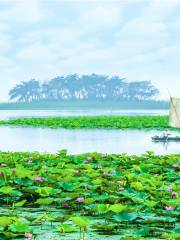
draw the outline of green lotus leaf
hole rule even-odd
[[[1,188],[0,187],[0,192],[6,194],[11,194],[14,188],[13,188],[9,186],[5,186]]]
[[[12,218],[4,216],[2,217],[0,217],[0,226],[4,228],[5,227],[9,225],[13,222]]]
[[[20,185],[29,186],[33,184],[31,183],[33,183],[31,179],[27,178],[17,178],[13,180],[14,182],[15,183]]]
[[[136,165],[133,165],[133,167],[137,172],[141,172],[141,170],[140,166]]]
[[[111,205],[109,209],[114,212],[117,213],[124,211],[126,208],[127,210],[127,205],[117,204],[113,204],[115,205]]]
[[[150,230],[149,227],[143,226],[145,227],[143,227],[140,229],[138,229],[133,232],[134,236],[141,237],[147,237],[149,233]]]
[[[64,190],[68,191],[72,191],[76,189],[77,187],[78,189],[78,184],[73,183],[69,183],[63,182],[64,183],[59,183],[59,184]]]
[[[32,172],[28,169],[26,168],[22,165],[17,165],[16,168],[16,175],[20,178],[24,178],[29,177],[29,179],[32,175]]]
[[[54,195],[61,192],[61,190],[59,189],[55,189],[51,187],[40,187],[36,190],[34,191],[38,193],[42,196],[46,196],[53,195],[54,193]]]
[[[147,199],[144,203],[145,205],[151,208],[157,205],[157,202],[155,201],[147,201]]]
[[[101,184],[103,180],[101,179],[96,179],[91,182],[96,185],[100,185]]]
[[[22,207],[27,201],[28,200],[23,200],[19,202],[13,204],[13,206],[18,207]]]
[[[53,201],[53,199],[49,198],[39,198],[36,202],[37,204],[42,205],[50,205]]]
[[[17,222],[16,223],[9,225],[9,228],[11,231],[16,233],[16,232],[20,233],[31,232],[31,230],[30,226],[25,223]]]
[[[172,231],[175,233],[180,235],[180,227],[174,227],[176,228]]]
[[[109,204],[99,204],[95,207],[96,211],[97,211],[101,214],[107,213],[109,210]]]
[[[6,181],[1,179],[0,180],[0,186],[2,186],[6,185]]]
[[[138,216],[138,214],[136,213],[131,213],[121,212],[123,213],[119,213],[113,216],[113,218],[114,220],[119,222],[120,221],[134,221]]]
[[[92,204],[94,201],[94,199],[92,198],[86,198],[84,202],[86,204]]]
[[[136,190],[140,191],[144,189],[144,188],[141,182],[133,182],[132,184],[131,182],[131,187],[135,189]]]
[[[72,222],[78,226],[78,227],[82,228],[86,228],[90,223],[90,220],[86,217],[82,216],[80,217],[73,217],[71,218]]]

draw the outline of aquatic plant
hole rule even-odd
[[[84,197],[78,197],[76,200],[76,202],[80,203],[84,202]]]
[[[172,192],[171,196],[173,197],[177,197],[177,193],[176,192]]]
[[[170,211],[174,210],[172,206],[167,206],[164,208],[168,211]]]
[[[28,240],[32,240],[33,236],[33,234],[31,233],[27,233],[27,231],[24,235],[26,239],[27,237]]]
[[[116,155],[114,154],[104,155],[97,153],[93,153],[77,155],[68,155],[66,150],[62,150],[55,154],[46,154],[22,152],[12,153],[0,152],[0,162],[6,164],[6,166],[0,166],[0,239],[14,239],[32,235],[34,239],[44,232],[48,231],[61,236],[75,234],[69,239],[75,239],[78,234],[81,239],[88,235],[97,234],[96,238],[103,239],[102,234],[107,235],[117,235],[128,239],[155,238],[159,239],[165,236],[171,239],[179,234],[177,220],[180,212],[178,195],[179,191],[179,172],[172,166],[180,161],[180,155],[176,154],[164,156],[156,156],[150,151],[140,156],[129,156],[125,154]],[[88,159],[88,163],[83,162]],[[31,164],[28,163],[31,158]]]
[[[64,128],[74,129],[79,128],[101,128],[124,129],[165,129],[170,128],[168,124],[168,116],[83,116],[79,116],[77,117],[59,117],[37,118],[29,118],[19,119],[1,120],[0,123],[2,125],[29,126],[36,127]],[[85,161],[87,160],[86,158]]]

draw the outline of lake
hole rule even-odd
[[[83,129],[78,130],[60,129],[36,128],[29,128],[1,126],[0,131],[1,138],[0,139],[0,151],[29,151],[52,152],[56,152],[61,149],[68,149],[69,154],[76,154],[88,152],[115,153],[142,154],[148,150],[152,150],[157,154],[161,154],[180,153],[180,143],[176,142],[170,142],[169,144],[159,143],[155,143],[150,140],[152,136],[160,134],[162,132],[151,130],[152,131],[132,130],[114,130],[92,129],[87,130]],[[176,135],[180,135],[180,133],[172,132]]]
[[[70,109],[66,110],[62,109],[63,110],[0,110],[0,119],[10,119],[15,118],[34,117],[42,117],[71,116],[89,116],[108,115],[116,115],[114,116],[123,115],[149,115],[153,116],[162,115],[166,115],[170,114],[168,110],[156,110],[152,109],[144,110],[134,110],[110,109],[92,109],[86,108],[84,109]]]

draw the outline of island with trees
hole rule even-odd
[[[75,107],[79,106],[80,107],[85,106],[89,107],[98,106],[104,107],[133,108],[168,108],[168,102],[156,100],[159,94],[159,90],[149,81],[136,81],[130,82],[125,79],[118,76],[111,76],[96,74],[89,75],[81,75],[73,74],[65,76],[59,76],[44,82],[39,81],[35,79],[32,79],[28,81],[23,81],[13,87],[9,92],[9,103],[0,105],[0,108],[6,108],[31,107],[44,108],[69,107],[67,106]]]

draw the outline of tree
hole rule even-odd
[[[108,77],[110,76],[95,74],[94,73],[90,75],[86,75],[78,76],[77,74],[73,74],[65,76],[59,76],[41,84],[37,80],[33,79],[26,82],[22,82],[14,87],[9,93],[10,100],[15,100],[19,102],[29,102],[33,101],[46,100],[50,101],[55,100],[81,100],[85,99],[90,100],[126,100],[130,101],[139,100],[149,100],[154,98],[159,92],[151,83],[150,81],[140,81],[132,82],[128,83],[125,79],[118,76]]]
[[[135,81],[137,82],[132,82],[128,84],[127,93],[127,98],[130,100],[146,100],[150,99],[154,97],[158,94],[159,94],[159,91],[152,85],[150,81]]]
[[[41,97],[40,92],[40,85],[38,81],[33,79],[32,80],[25,82],[24,81],[17,85],[9,92],[10,100],[16,100],[20,102],[30,102],[34,100],[40,100]]]

